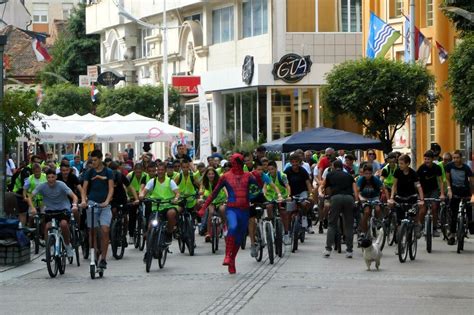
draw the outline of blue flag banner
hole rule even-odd
[[[369,33],[366,53],[368,58],[374,59],[375,58],[381,57],[383,58],[393,44],[401,35],[398,31],[395,30],[389,25],[382,20],[371,11],[369,27]]]

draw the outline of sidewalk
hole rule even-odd
[[[34,249],[32,246],[31,253],[31,262],[18,266],[12,265],[0,266],[0,283],[34,272],[45,267],[45,263],[41,260],[44,255],[44,250],[42,247],[37,255],[34,254]]]

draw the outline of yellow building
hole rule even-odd
[[[417,157],[418,165],[422,160],[424,151],[430,148],[431,143],[436,142],[440,144],[443,152],[465,148],[465,136],[464,131],[453,119],[453,109],[450,95],[445,86],[448,76],[449,60],[441,65],[438,56],[438,51],[436,47],[436,40],[450,53],[454,50],[457,39],[457,33],[452,23],[448,20],[439,7],[443,0],[415,0],[415,24],[423,34],[431,43],[431,55],[427,63],[427,67],[436,77],[436,90],[443,96],[431,114],[418,115],[416,120],[417,134]],[[363,32],[364,54],[365,52],[368,34],[370,14],[371,11],[404,35],[404,25],[405,19],[403,15],[409,16],[409,0],[364,0],[363,5]],[[404,36],[401,36],[395,43],[387,54],[387,58],[404,60]],[[411,143],[407,140],[407,146]]]

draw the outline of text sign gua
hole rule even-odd
[[[294,53],[290,53],[283,56],[278,62],[274,64],[272,72],[275,80],[279,80],[280,79],[288,83],[295,83],[301,80],[311,70],[312,62],[309,55],[307,56],[302,56]]]

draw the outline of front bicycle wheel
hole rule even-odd
[[[261,227],[258,223],[257,226],[255,240],[255,244],[257,248],[257,255],[255,258],[257,262],[261,262],[261,261],[263,257],[263,236],[262,232]]]
[[[189,216],[186,221],[187,228],[186,229],[187,231],[186,244],[190,256],[194,256],[195,248],[195,235],[194,224],[192,219],[191,216]]]
[[[146,241],[145,239],[145,235],[147,232],[146,220],[142,219],[140,227],[139,236],[139,247],[138,247],[140,251],[143,251],[145,246]]]
[[[439,222],[441,231],[443,235],[443,240],[447,240],[448,239],[449,231],[449,223],[450,223],[448,218],[449,216],[446,206],[447,205],[441,205],[439,212]]]
[[[281,220],[277,219],[275,222],[275,252],[281,259],[283,252],[283,239],[282,241],[283,235],[283,228]]]
[[[404,221],[400,227],[399,231],[398,240],[398,255],[400,263],[404,263],[406,260],[408,255],[408,251],[409,239],[407,228],[407,225]]]
[[[34,240],[35,246],[34,253],[37,254],[39,253],[40,241],[40,219],[37,217],[35,217],[35,231]]]
[[[145,263],[146,267],[146,271],[147,273],[150,272],[151,265],[152,263],[153,257],[154,241],[153,243],[155,233],[152,230],[147,233],[146,256]]]
[[[64,243],[61,241],[59,244],[59,256],[58,256],[55,258],[59,260],[59,272],[62,276],[65,272],[66,266],[67,255]]]
[[[134,231],[133,237],[134,247],[138,249],[141,243],[140,240],[141,236],[140,234],[141,232],[142,220],[141,216],[138,216],[136,221],[136,225]]]
[[[426,249],[428,253],[431,253],[432,249],[432,219],[430,215],[427,215],[425,218],[425,233],[426,245]]]
[[[123,223],[119,220],[115,220],[112,222],[111,231],[111,244],[113,257],[118,260],[122,258],[125,250],[124,246],[122,243]]]
[[[165,245],[165,239],[164,241],[165,235],[163,231],[161,231],[160,236],[158,239],[158,252],[159,250],[158,257],[158,264],[160,269],[164,268],[165,264],[167,259],[168,247],[169,246]]]
[[[292,251],[294,254],[298,248],[298,235],[300,227],[299,221],[297,217],[295,216],[292,221],[292,228],[291,232],[292,236]]]
[[[211,230],[212,235],[211,236],[211,240],[212,252],[213,254],[216,253],[217,249],[218,249],[219,235],[217,235],[217,222],[213,221],[212,223]]]
[[[266,223],[268,224],[265,224],[265,228],[267,247],[269,260],[270,264],[273,264],[274,262],[274,255],[273,236],[273,229],[271,224],[270,223]]]
[[[59,267],[58,262],[55,257],[55,249],[56,237],[53,235],[49,235],[47,240],[47,244],[46,248],[45,257],[47,265],[47,269],[50,276],[52,278],[56,277]]]
[[[83,257],[86,261],[89,257],[90,248],[89,243],[89,233],[87,229],[84,230],[84,235],[83,240],[81,246]]]
[[[409,242],[409,252],[410,260],[415,260],[417,252],[417,243],[418,239],[416,236],[416,234],[414,226],[411,226],[409,236],[410,237]]]
[[[457,253],[460,254],[462,250],[463,252],[464,238],[464,232],[465,234],[464,227],[464,219],[461,215],[458,219],[457,230]]]
[[[395,213],[391,213],[389,216],[387,230],[387,241],[389,246],[392,246],[395,242],[396,244],[397,232],[397,219]]]

